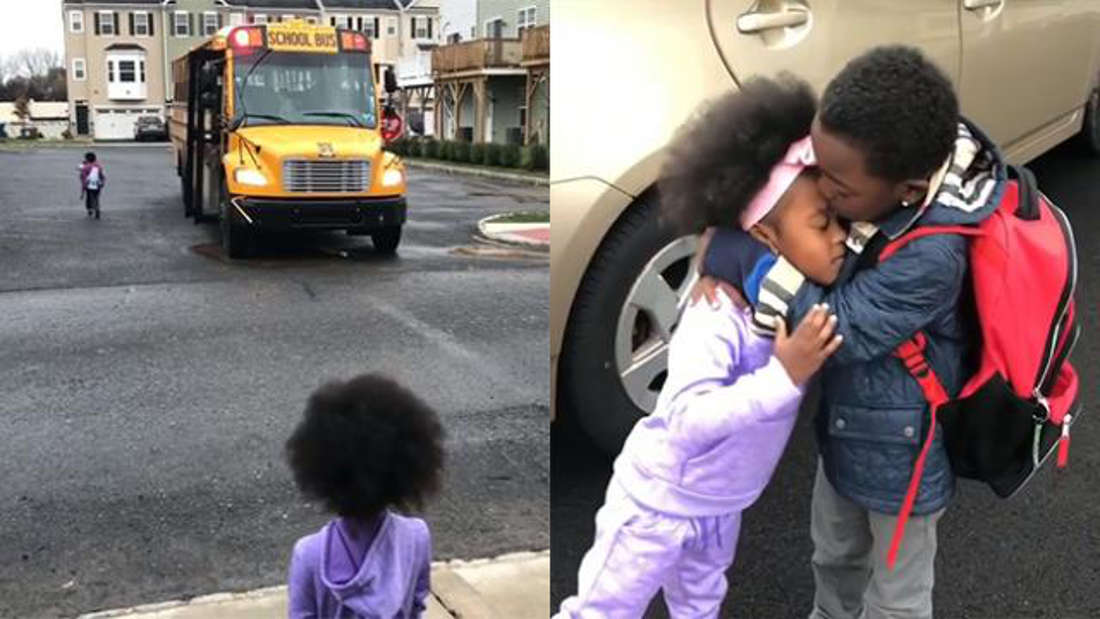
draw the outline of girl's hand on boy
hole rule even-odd
[[[724,293],[738,309],[743,309],[749,306],[736,287],[731,284],[708,275],[703,275],[695,284],[690,292],[690,302],[693,306],[702,298],[706,299],[709,306],[715,309],[719,304],[719,292]]]
[[[781,319],[777,321],[777,332],[774,350],[774,354],[786,370],[795,385],[801,386],[820,369],[826,359],[840,347],[843,338],[839,335],[834,335],[837,319],[835,315],[828,315],[828,305],[816,305],[800,323],[793,334],[788,336],[785,321]]]

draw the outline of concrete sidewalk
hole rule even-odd
[[[451,174],[459,174],[538,186],[549,186],[549,178],[546,174],[521,171],[510,171],[503,169],[471,165],[456,164],[433,161],[426,161],[403,157],[402,160],[407,167],[414,169],[422,169]]]
[[[428,619],[474,618],[499,619],[545,618],[550,615],[549,596],[550,564],[549,551],[516,553],[489,559],[466,561],[458,560],[433,564],[431,594],[426,615]],[[287,616],[286,586],[279,586],[241,593],[223,593],[194,598],[188,601],[175,601],[80,615],[80,619],[111,619],[121,617],[132,619],[262,619]]]
[[[489,216],[479,221],[477,225],[479,236],[488,241],[512,246],[516,246],[542,252],[548,252],[550,245],[550,222],[522,223],[499,223],[494,220],[502,217],[506,218],[509,214]]]

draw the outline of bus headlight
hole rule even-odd
[[[389,187],[400,185],[404,182],[404,174],[402,170],[395,168],[390,168],[384,171],[382,179],[382,186]]]
[[[239,168],[234,172],[234,176],[237,183],[246,185],[257,186],[265,186],[268,182],[265,176],[257,170],[245,168]]]

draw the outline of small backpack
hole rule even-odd
[[[1078,376],[1068,358],[1080,334],[1073,297],[1077,281],[1077,258],[1073,231],[1066,215],[1037,190],[1034,176],[1028,169],[1011,167],[1008,172],[1018,180],[1007,182],[997,210],[978,226],[923,226],[885,245],[877,260],[886,260],[907,243],[921,237],[938,234],[960,234],[970,237],[969,256],[971,287],[980,329],[979,368],[954,399],[949,398],[924,356],[925,336],[921,332],[894,351],[919,383],[930,405],[931,423],[912,474],[888,555],[888,564],[892,570],[907,521],[915,501],[926,457],[932,443],[937,420],[941,425],[944,444],[955,475],[986,482],[999,497],[1008,498],[1018,491],[1058,447],[1057,467],[1066,467],[1071,427],[1079,415]]]
[[[93,164],[88,171],[85,182],[86,189],[91,190],[99,190],[101,182],[100,170],[98,165]]]

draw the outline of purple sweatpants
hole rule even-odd
[[[596,515],[596,533],[593,545],[583,558],[578,575],[578,594],[563,601],[557,619],[634,619],[642,616],[658,590],[662,588],[671,618],[717,618],[727,587],[725,572],[733,562],[741,521],[740,512],[713,517],[680,517],[650,510],[631,499],[613,477],[607,491],[605,502]]]

